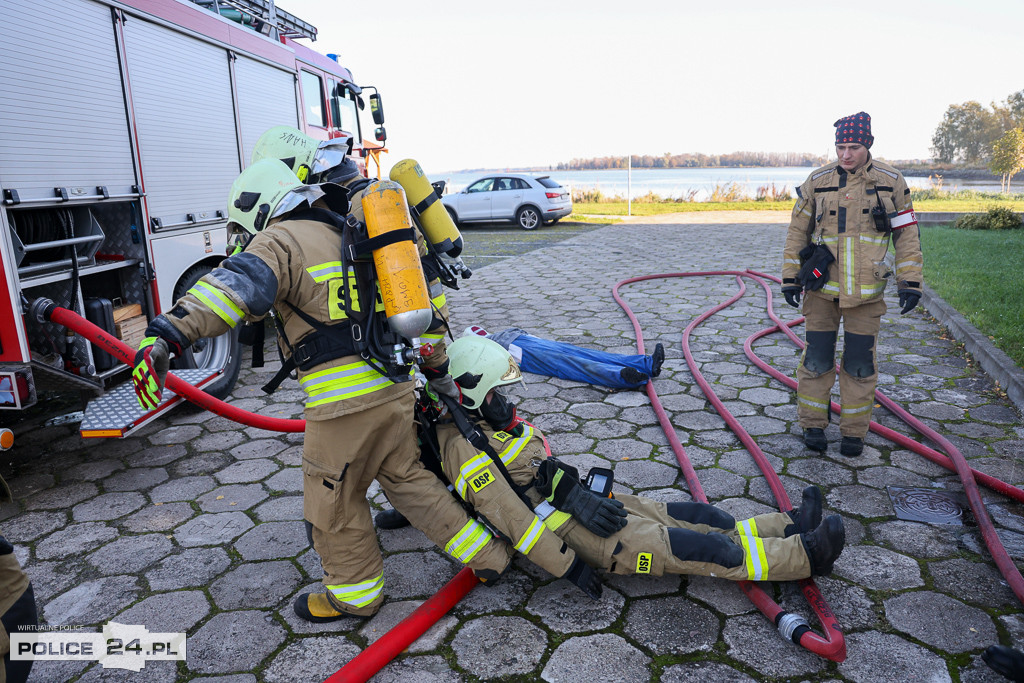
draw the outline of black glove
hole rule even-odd
[[[987,648],[981,658],[996,672],[1013,681],[1024,681],[1024,654],[1017,650],[1006,646],[996,645]]]
[[[919,303],[921,296],[920,292],[913,290],[898,290],[899,304],[901,307],[901,314],[905,314],[913,310]]]
[[[782,292],[787,304],[795,308],[799,308],[802,292],[802,287],[795,285],[787,285],[782,288]]]
[[[627,514],[621,502],[610,498],[602,498],[582,486],[576,469],[549,458],[544,461],[538,470],[536,485],[537,490],[556,508],[571,515],[590,531],[603,538],[607,538],[625,526],[627,522]]]
[[[602,585],[600,579],[594,570],[577,556],[563,577],[579,587],[586,595],[595,600],[600,599],[602,594]]]
[[[425,366],[421,366],[421,370],[428,381],[428,386],[430,390],[437,394],[442,394],[458,400],[461,402],[460,391],[454,380],[448,372],[448,360],[442,366],[435,368]]]

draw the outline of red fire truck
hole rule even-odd
[[[112,398],[114,385],[130,391],[127,368],[80,337],[28,315],[29,302],[44,297],[115,330],[128,344],[136,344],[146,321],[163,311],[226,255],[226,199],[232,181],[249,162],[256,139],[272,125],[293,125],[322,140],[345,130],[355,137],[355,156],[379,154],[381,146],[362,142],[359,112],[363,107],[362,90],[334,55],[324,56],[295,41],[316,38],[316,28],[264,0],[63,0],[58,4],[0,0],[0,13],[8,30],[0,46],[0,245],[3,291],[0,295],[0,409],[19,410],[34,404],[40,391],[75,391]],[[229,394],[240,370],[238,331],[193,345],[175,364],[193,383],[219,398]],[[111,401],[102,411],[119,414],[91,426],[83,422],[83,436],[121,436],[154,416],[139,413],[132,396]],[[380,106],[372,106],[375,123],[384,123]],[[375,91],[370,105],[381,102]]]

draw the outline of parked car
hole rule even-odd
[[[443,196],[442,202],[456,223],[504,221],[512,221],[525,230],[532,230],[543,224],[553,223],[572,213],[572,201],[568,190],[548,176],[534,177],[529,175],[504,173],[484,177],[472,182],[463,191]]]

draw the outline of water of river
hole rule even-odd
[[[629,179],[626,170],[578,170],[574,171],[524,172],[529,175],[540,176],[547,175],[561,184],[574,189],[598,189],[606,196],[618,195],[625,198],[628,190],[633,198],[651,192],[665,198],[685,197],[694,192],[696,201],[706,200],[714,188],[738,184],[744,193],[752,197],[756,196],[759,187],[774,185],[778,189],[785,188],[793,197],[795,187],[801,184],[813,169],[808,167],[765,167],[761,168],[695,168],[673,169],[633,169]],[[431,180],[446,180],[448,184],[447,192],[459,191],[478,178],[501,173],[501,169],[463,173],[430,174]],[[967,189],[990,192],[999,192],[999,185],[991,181],[959,179],[945,180],[942,186],[945,190]],[[905,179],[912,188],[931,188],[930,178],[909,176]]]

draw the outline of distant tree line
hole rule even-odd
[[[557,164],[556,170],[621,169],[627,168],[629,158],[633,168],[685,168],[708,167],[773,167],[798,166],[817,167],[827,163],[827,157],[805,153],[734,152],[727,154],[711,154],[695,153],[651,155],[611,156],[587,159],[574,159],[570,162]]]
[[[991,164],[994,159],[996,142],[1013,130],[1024,127],[1024,89],[1012,94],[1002,103],[993,102],[987,107],[974,100],[949,106],[932,137],[932,151],[937,162],[979,166]]]

